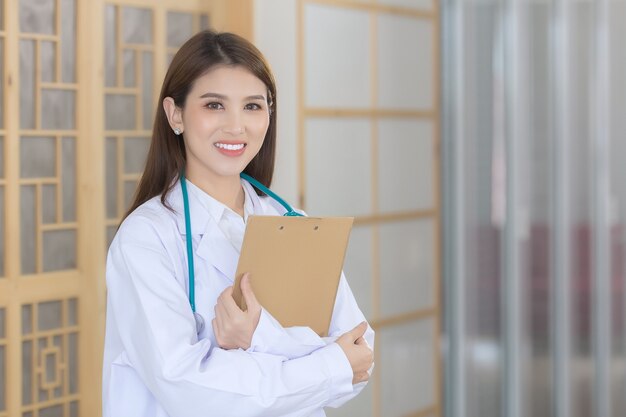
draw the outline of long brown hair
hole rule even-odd
[[[139,206],[155,196],[160,195],[162,204],[166,205],[166,197],[185,167],[186,157],[184,141],[173,132],[162,104],[165,97],[171,97],[178,108],[184,108],[185,101],[196,80],[217,65],[239,66],[244,67],[264,83],[268,91],[268,103],[270,114],[270,123],[261,149],[243,171],[270,188],[274,170],[276,139],[276,88],[274,78],[261,52],[247,40],[233,33],[219,33],[208,30],[194,35],[181,47],[174,57],[165,76],[158,102],[150,147],[144,171],[135,194],[134,201],[123,218],[125,218]]]

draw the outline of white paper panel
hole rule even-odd
[[[434,306],[434,288],[435,242],[434,238],[435,230],[434,220],[424,219],[422,220],[410,220],[381,224],[380,229],[380,269],[381,278],[380,298],[381,316],[386,317]]]
[[[192,13],[179,12],[169,11],[167,14],[167,46],[177,48],[181,46],[186,40],[192,36],[193,32],[193,23],[194,17]]]
[[[123,24],[122,31],[122,38],[124,43],[135,44],[151,44],[153,36],[152,32],[153,16],[152,10],[132,7],[122,7],[122,20]]]
[[[434,95],[435,89],[433,39],[435,27],[435,21],[412,18],[396,15],[388,15],[384,14],[378,16],[378,65],[379,69],[378,84],[379,107],[383,108],[400,109],[432,109],[434,104]]]
[[[105,30],[104,37],[104,54],[105,76],[105,86],[108,87],[116,86],[117,80],[117,74],[116,67],[117,63],[116,40],[116,6],[106,4],[104,16],[104,26]]]
[[[353,227],[350,237],[344,265],[344,272],[348,282],[359,306],[366,318],[373,319],[373,292],[372,273],[373,265],[372,261],[373,227],[361,226],[363,227]]]
[[[21,186],[20,205],[21,229],[20,227],[21,245],[21,256],[22,274],[30,274],[36,272],[35,244],[36,240],[36,221],[35,206],[36,202],[35,197],[35,186]]]
[[[54,34],[55,22],[55,0],[19,0],[19,11],[20,31],[29,33]]]
[[[143,171],[151,139],[148,137],[128,137],[124,139],[124,157],[125,161],[124,168],[124,172],[128,174],[138,173],[142,173]]]
[[[376,0],[380,4],[403,7],[415,10],[433,10],[433,2],[436,0]]]
[[[20,86],[20,127],[23,129],[31,129],[35,127],[35,103],[34,99],[35,93],[35,45],[34,41],[28,40],[20,40],[19,44],[20,66],[20,74],[19,78]]]
[[[42,194],[41,208],[42,212],[42,220],[44,224],[56,223],[56,212],[57,204],[56,185],[50,184],[45,184],[41,186]]]
[[[375,371],[381,373],[381,400],[382,416],[389,417],[404,417],[435,404],[435,394],[438,388],[435,383],[435,373],[436,359],[434,347],[435,329],[434,319],[430,319],[417,322],[379,329],[378,334],[380,360]]]
[[[371,107],[370,47],[369,12],[343,8],[310,4],[305,7],[305,63],[306,105],[314,107],[354,107],[358,108]]]
[[[62,160],[61,174],[62,194],[62,215],[63,221],[67,222],[76,221],[76,153],[75,138],[71,137],[63,137],[62,140],[61,154]]]
[[[105,141],[105,161],[106,165],[105,174],[106,190],[105,188],[106,210],[106,215],[108,219],[114,219],[118,217],[117,200],[118,174],[117,159],[117,139],[114,137],[107,137]]]
[[[43,232],[43,272],[71,269],[76,268],[76,230],[56,230]]]
[[[74,129],[76,116],[76,92],[64,90],[41,89],[41,125],[43,129]]]
[[[0,186],[0,279],[5,275],[5,214],[5,194],[4,187]]]
[[[55,75],[56,73],[56,47],[55,42],[43,41],[40,44],[40,54],[41,76],[41,82],[54,82],[56,77]]]
[[[62,24],[60,29],[61,33],[61,68],[62,82],[72,83],[76,81],[76,4],[76,0],[61,0],[61,18]]]
[[[141,56],[142,58],[142,96],[143,128],[150,131],[152,128],[154,116],[154,110],[155,106],[153,102],[153,57],[151,52],[143,52]]]
[[[317,216],[334,215],[338,216],[345,215],[351,216],[371,214],[371,123],[365,119],[329,119],[317,118],[308,120],[306,125],[306,209],[309,215]]]
[[[379,170],[378,174],[379,182],[379,207],[382,212],[406,211],[410,210],[429,209],[434,207],[434,141],[433,123],[429,121],[422,121],[407,119],[385,119],[379,121],[379,149],[378,156]]]
[[[20,178],[48,178],[56,176],[56,139],[53,137],[22,137],[20,140]]]
[[[4,129],[4,82],[0,82],[0,129]],[[0,62],[4,62],[4,38],[0,38]],[[4,81],[4,65],[0,65],[0,79]],[[0,20],[1,18],[1,12],[0,14]],[[1,2],[0,5],[1,7]]]
[[[107,94],[105,97],[105,128],[108,130],[116,130],[120,129],[125,130],[131,130],[136,128],[136,113],[135,104],[136,96],[132,95]]]
[[[4,345],[0,345],[0,412],[6,411],[6,370],[7,366],[6,359],[6,349]],[[5,310],[1,309],[2,313]]]

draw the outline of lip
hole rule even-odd
[[[214,143],[214,147],[223,155],[230,157],[237,157],[241,155],[246,151],[247,143],[243,141],[219,141]],[[243,145],[242,149],[233,150],[222,148],[217,146],[217,143],[227,145]]]

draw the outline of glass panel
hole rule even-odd
[[[117,200],[118,181],[117,152],[117,138],[113,137],[107,137],[105,142],[106,174],[106,208],[107,218],[114,219],[118,217]]]
[[[42,358],[41,354],[42,350],[47,347],[47,338],[39,338],[38,341],[37,348],[34,354],[35,358],[35,365],[36,373],[34,376],[37,382],[37,388],[36,388],[38,392],[37,401],[42,402],[49,400],[50,396],[48,390],[44,390],[42,387],[44,382],[44,377],[43,372],[44,364],[41,360]],[[39,371],[41,368],[41,374]]]
[[[150,138],[142,137],[128,137],[124,139],[124,153],[125,161],[124,172],[128,174],[135,173],[142,173],[144,168],[148,151],[150,144]]]
[[[33,399],[32,385],[33,367],[33,347],[31,341],[24,341],[22,344],[22,405],[28,405],[32,403]]]
[[[67,318],[67,326],[74,326],[78,324],[78,310],[77,312],[78,305],[78,301],[76,298],[72,298],[67,301],[68,305]]]
[[[4,82],[0,82],[0,129],[4,129]],[[0,62],[4,62],[4,38],[0,38]],[[0,80],[4,80],[4,65],[0,65]],[[2,5],[0,1],[0,23],[2,20]]]
[[[61,145],[62,159],[61,175],[62,193],[62,197],[63,221],[67,222],[76,221],[76,161],[75,138],[69,137],[63,137]]]
[[[359,306],[366,318],[373,319],[373,289],[372,274],[373,264],[372,260],[373,250],[373,237],[374,229],[370,227],[354,227],[351,233],[345,259],[344,270],[347,280]]]
[[[76,94],[74,91],[42,89],[41,95],[42,101],[41,107],[42,121],[42,129],[75,129],[76,105]]]
[[[379,71],[378,82],[379,106],[386,108],[421,109],[433,109],[436,83],[434,73],[434,60],[436,56],[433,49],[435,32],[434,21],[418,19],[393,15],[379,15],[378,20],[378,63]]]
[[[167,43],[168,47],[178,48],[188,39],[193,35],[193,14],[189,13],[168,11],[167,16]]]
[[[611,136],[611,192],[614,208],[612,254],[613,277],[612,282],[612,317],[613,357],[611,363],[612,408],[614,416],[626,416],[626,232],[626,191],[623,186],[626,175],[626,166],[623,162],[626,157],[626,142],[623,137],[626,130],[626,97],[621,93],[626,89],[626,51],[621,40],[626,38],[626,27],[623,23],[626,16],[626,2],[620,1],[612,1],[610,5],[611,67],[611,124],[610,128]]]
[[[202,15],[200,15],[200,30],[205,30],[209,29],[210,25],[209,18],[209,16],[204,14]]]
[[[78,364],[79,360],[78,341],[78,333],[72,333],[68,335],[69,344],[68,342],[68,357],[67,364],[68,362],[69,392],[70,394],[74,394],[78,392],[79,383],[78,376]]]
[[[5,241],[4,243],[5,235],[5,208],[4,187],[0,187],[0,277],[4,276],[5,272],[4,268],[5,266]]]
[[[72,401],[69,406],[70,408],[70,412],[69,417],[78,417],[79,415],[79,403],[76,401]]]
[[[127,95],[107,94],[105,100],[105,109],[106,119],[105,128],[108,130],[134,130],[136,127],[136,114],[135,101],[136,99],[134,95]]]
[[[41,67],[41,78],[42,82],[54,82],[56,79],[56,63],[55,65],[56,57],[56,46],[55,42],[43,41],[40,43]]]
[[[105,5],[105,43],[104,54],[105,76],[105,87],[112,87],[117,85],[117,73],[116,69],[117,63],[116,34],[116,6],[110,5]]]
[[[23,129],[35,129],[35,42],[30,40],[20,40],[20,78],[20,127]]]
[[[38,416],[41,417],[64,417],[63,406],[64,405],[56,405],[54,406],[48,407],[40,409],[39,412]]]
[[[153,36],[152,33],[152,11],[148,9],[143,9],[131,7],[123,7],[122,11],[123,31],[123,39],[124,43],[145,44],[151,44]]]
[[[437,365],[433,358],[437,357],[434,348],[434,339],[436,335],[434,321],[430,319],[416,322],[378,329],[380,360],[376,372],[380,372],[381,382],[381,415],[390,417],[411,415],[422,409],[435,405],[437,387],[434,383],[436,376],[435,370]]]
[[[153,57],[151,52],[143,52],[142,57],[142,85],[143,125],[144,129],[151,130],[152,128],[154,114],[153,91]]]
[[[310,119],[306,124],[306,209],[309,215],[319,216],[332,215],[348,215],[352,216],[365,215],[372,213],[371,194],[371,122],[366,119]]]
[[[379,207],[382,212],[405,211],[434,208],[434,160],[437,154],[434,144],[434,135],[432,122],[401,119],[379,120],[378,178],[379,182]]]
[[[21,209],[20,213],[21,219],[21,262],[23,274],[31,274],[36,272],[36,257],[35,248],[36,240],[35,195],[35,186],[21,186]]]
[[[42,207],[43,223],[56,223],[56,210],[57,206],[56,191],[56,185],[44,185],[41,187],[42,191]]]
[[[72,83],[76,82],[76,9],[75,0],[61,0],[61,81],[65,83]]]
[[[117,231],[117,226],[110,226],[106,228],[107,240],[107,250],[110,245]]]
[[[0,412],[6,410],[6,367],[6,353],[5,346],[0,345]]]
[[[305,8],[305,60],[306,82],[306,105],[314,107],[354,107],[359,108],[370,107],[371,103],[370,42],[370,20],[368,11],[358,11],[330,6],[307,4]]]
[[[136,84],[136,53],[131,50],[124,50],[123,53],[124,77],[124,87],[134,87]]]
[[[58,230],[56,231],[47,231],[43,233],[43,270],[46,272],[51,271],[71,269],[76,268],[76,230]]]
[[[22,306],[21,312],[22,328],[22,335],[27,335],[33,332],[33,320],[32,305],[28,304]]]
[[[44,359],[45,363],[44,367],[45,369],[45,376],[44,378],[46,383],[52,383],[56,380],[57,376],[56,360],[57,360],[55,352],[46,354]]]
[[[135,181],[125,181],[124,184],[124,194],[125,198],[124,203],[124,211],[126,211],[131,205],[134,199],[134,194],[137,187],[137,182]]]
[[[63,327],[62,319],[62,301],[50,301],[48,302],[43,302],[38,304],[38,331],[43,331],[57,329]]]
[[[20,10],[20,32],[48,34],[55,34],[55,0],[19,0]]]
[[[381,316],[387,317],[420,309],[433,307],[436,302],[434,298],[435,292],[434,276],[435,266],[435,248],[436,244],[434,220],[411,220],[380,224],[380,300]]]
[[[56,139],[53,137],[22,137],[20,141],[20,174],[21,178],[50,178],[56,176]]]
[[[433,0],[377,0],[378,3],[388,5],[402,7],[419,10],[433,10]]]

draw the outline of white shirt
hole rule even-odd
[[[218,226],[230,241],[238,253],[240,253],[243,241],[247,219],[253,212],[252,199],[248,194],[248,190],[242,185],[244,192],[244,216],[242,217],[231,209],[208,194],[188,180],[186,182],[189,193],[193,193],[200,203],[209,213]]]
[[[166,201],[172,210],[162,206],[159,195],[140,206],[123,222],[110,247],[107,262],[107,316],[103,370],[103,417],[169,417],[324,416],[323,406],[337,407],[357,395],[366,383],[352,385],[352,370],[343,350],[331,341],[364,320],[344,276],[340,280],[328,337],[323,339],[307,327],[284,328],[264,309],[248,350],[225,350],[218,347],[210,324],[198,335],[188,299],[188,279],[184,215],[180,184],[176,183]],[[217,298],[226,287],[232,285],[239,254],[236,241],[238,234],[229,217],[223,222],[225,210],[217,217],[219,205],[210,204],[195,189],[189,196],[196,283],[196,307],[207,323],[211,323]],[[258,197],[250,185],[242,180],[249,214],[283,215],[284,209],[268,197]],[[372,347],[374,334],[370,327],[364,337]],[[243,225],[246,219],[233,213]]]

